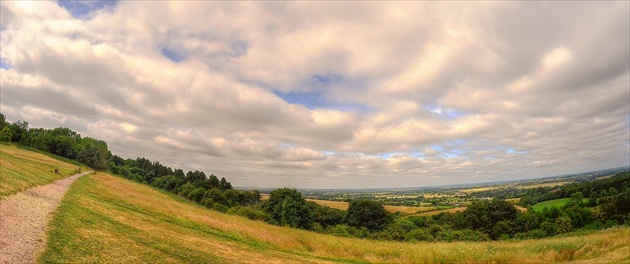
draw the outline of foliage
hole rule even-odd
[[[264,210],[269,216],[269,221],[270,223],[282,226],[287,226],[304,229],[311,229],[314,221],[314,213],[312,209],[306,201],[296,189],[283,188],[281,189],[277,189],[271,192],[268,200],[263,205]]]
[[[355,200],[350,202],[347,214],[347,225],[358,228],[364,227],[372,231],[377,231],[385,229],[392,221],[392,217],[390,213],[386,211],[381,203],[369,200]]]

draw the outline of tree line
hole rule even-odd
[[[54,154],[61,157],[76,160],[96,170],[107,170],[112,173],[137,182],[147,184],[159,189],[174,193],[210,208],[225,212],[231,207],[239,206],[254,205],[260,202],[260,193],[256,191],[243,191],[233,189],[231,183],[224,178],[220,179],[212,173],[209,177],[202,171],[190,171],[186,173],[181,169],[173,169],[163,165],[158,161],[153,162],[143,157],[139,157],[135,159],[124,159],[110,152],[106,142],[88,137],[83,137],[78,133],[68,128],[61,127],[52,129],[36,128],[29,128],[27,121],[8,122],[4,114],[0,113],[0,142],[14,143],[20,146]]]

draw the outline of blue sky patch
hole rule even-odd
[[[182,54],[172,49],[165,47],[161,49],[161,53],[170,60],[175,63],[178,63],[185,59],[185,56]]]
[[[430,104],[426,106],[425,105],[424,109],[434,114],[446,119],[456,119],[464,116],[468,114],[467,113],[463,111],[461,111],[454,109],[447,108],[440,105],[434,104]]]
[[[274,91],[274,94],[291,104],[298,104],[303,105],[309,109],[313,109],[321,107],[325,107],[328,105],[321,91],[293,91],[286,93],[281,92],[277,91]]]
[[[9,62],[8,61],[4,59],[0,59],[0,68],[1,68],[6,70],[11,69],[11,66]]]
[[[358,112],[365,113],[373,110],[370,106],[363,104],[352,102],[348,102],[347,100],[341,101],[334,98],[328,95],[335,89],[351,89],[359,82],[350,80],[339,74],[315,74],[301,86],[302,89],[286,92],[274,90],[274,94],[291,104],[300,104],[310,109],[325,108],[343,111]]]
[[[518,151],[511,148],[509,148],[504,151],[508,154],[525,154],[529,152],[530,151]]]
[[[68,0],[58,0],[57,4],[68,11],[72,16],[72,17],[81,19],[86,18],[93,12],[104,8],[115,7],[118,1],[114,0]]]

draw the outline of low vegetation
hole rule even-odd
[[[542,263],[565,262],[573,260],[602,260],[606,262],[623,261],[630,246],[630,228],[618,227],[596,232],[592,231],[568,236],[535,240],[482,242],[433,242],[404,243],[389,241],[374,241],[325,235],[308,231],[272,225],[210,210],[175,195],[103,173],[79,178],[67,194],[49,226],[49,239],[46,249],[38,259],[42,262],[104,263],[135,263],[140,262],[163,263],[183,263],[200,262],[223,263],[320,263],[343,262],[432,263]]]

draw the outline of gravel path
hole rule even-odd
[[[59,205],[62,198],[74,181],[78,178],[92,172],[86,172],[58,180],[52,183],[32,188],[17,194],[5,197],[0,200],[0,263],[35,263],[37,255],[44,245],[46,226],[52,213]]]

